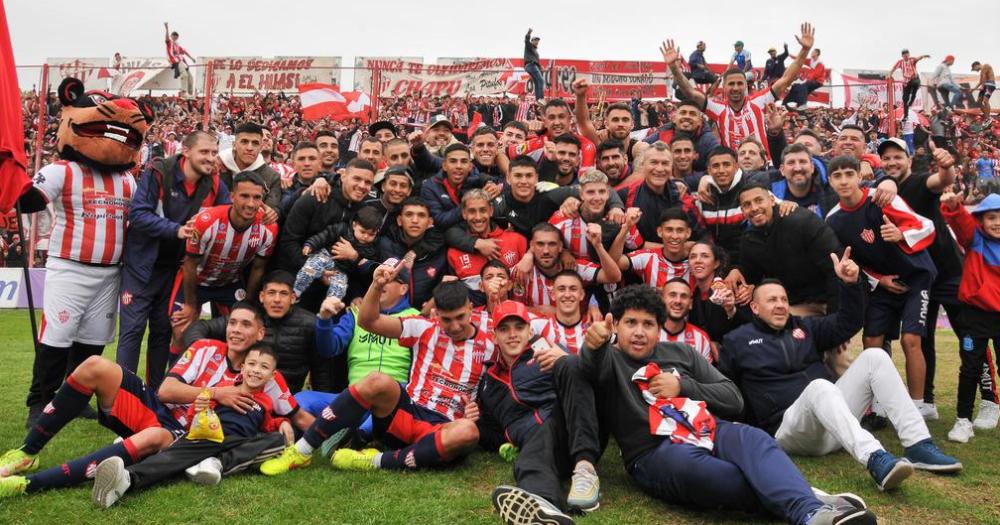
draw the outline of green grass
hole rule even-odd
[[[406,524],[498,524],[488,498],[493,486],[512,482],[512,469],[497,456],[478,451],[455,469],[423,472],[389,473],[339,473],[322,463],[273,480],[249,473],[225,479],[218,487],[204,488],[182,481],[127,496],[113,510],[96,510],[89,501],[91,485],[0,501],[0,524],[119,523],[167,524],[194,523],[229,524],[241,523]],[[981,432],[969,445],[947,443],[944,436],[953,422],[958,360],[955,337],[947,331],[939,336],[938,395],[942,420],[931,423],[931,432],[945,452],[959,457],[967,467],[959,476],[945,477],[919,472],[897,492],[883,495],[876,490],[866,471],[843,452],[820,458],[793,458],[813,485],[832,492],[850,491],[861,495],[884,522],[911,525],[957,523],[1000,523],[1000,472],[998,431]],[[584,525],[603,523],[672,524],[727,523],[774,523],[761,517],[730,513],[693,511],[655,501],[641,493],[625,474],[616,448],[612,444],[599,465],[603,491],[600,511],[577,520]],[[3,357],[0,395],[9,401],[0,408],[0,449],[20,445],[26,411],[23,401],[29,383],[33,353],[27,316],[23,311],[0,311],[0,353]],[[115,435],[92,421],[76,420],[63,430],[40,455],[43,469],[110,443]],[[901,453],[900,443],[890,429],[877,435],[892,453]],[[114,344],[104,354],[113,357]]]

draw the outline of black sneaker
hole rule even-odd
[[[888,418],[874,413],[868,413],[863,416],[860,421],[860,425],[866,430],[870,432],[875,432],[885,428],[888,426],[889,422]]]
[[[508,525],[575,525],[575,521],[552,504],[543,498],[519,488],[511,486],[498,486],[492,493],[492,503],[504,523]]]

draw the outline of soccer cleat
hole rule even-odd
[[[920,414],[925,421],[935,421],[939,419],[939,414],[936,405],[932,403],[923,403],[917,407]]]
[[[343,448],[334,452],[331,458],[331,464],[335,469],[342,470],[348,470],[363,471],[374,470],[379,468],[374,462],[374,458],[380,454],[379,450],[371,448],[358,450]]]
[[[965,418],[958,418],[955,423],[952,429],[948,432],[947,437],[950,441],[961,443],[967,443],[975,434],[973,427],[973,423],[969,420]]]
[[[38,469],[38,460],[37,456],[24,452],[22,448],[8,450],[0,458],[0,478],[33,471]]]
[[[499,454],[502,459],[509,463],[513,463],[516,459],[520,449],[511,443],[507,442],[500,446],[499,450]]]
[[[536,495],[519,488],[511,486],[498,486],[493,492],[491,497],[494,508],[499,514],[503,522],[507,525],[574,525],[575,521],[569,516],[562,512],[550,502]]]
[[[321,457],[330,458],[334,451],[344,446],[352,437],[351,429],[345,427],[335,433],[330,437],[322,442],[319,449]]]
[[[281,455],[275,458],[266,461],[260,465],[260,470],[262,474],[271,476],[283,474],[291,470],[307,467],[311,463],[312,455],[303,455],[294,444],[287,447]]]
[[[824,504],[839,506],[849,505],[859,509],[868,509],[867,505],[861,497],[852,493],[846,493],[830,494],[817,488],[812,487],[813,494]]]
[[[0,499],[9,498],[21,495],[25,493],[28,483],[27,479],[25,477],[16,475],[0,478]]]
[[[92,492],[92,500],[95,505],[102,508],[108,508],[118,501],[127,491],[131,485],[130,476],[126,469],[122,457],[112,456],[102,461],[97,465]]]
[[[1000,419],[1000,405],[991,401],[983,400],[980,405],[978,414],[973,422],[973,427],[978,430],[987,430],[996,428]]]
[[[221,461],[215,457],[210,457],[185,470],[186,477],[194,483],[201,485],[212,486],[217,485],[221,480],[223,467]]]
[[[879,490],[884,491],[891,490],[899,487],[902,482],[914,473],[914,466],[908,462],[901,460],[885,450],[881,450],[872,454],[868,459],[867,467]]]
[[[587,464],[577,464],[573,472],[570,489],[567,499],[567,507],[585,512],[591,512],[597,510],[600,505],[599,501],[600,493],[600,481],[596,472],[593,467]]]
[[[813,513],[812,517],[807,520],[807,525],[873,525],[877,524],[877,518],[872,512],[866,509],[858,509],[850,505],[844,506],[824,505]]]
[[[917,469],[938,473],[955,473],[961,471],[964,465],[956,459],[945,454],[929,438],[904,449],[904,457]]]

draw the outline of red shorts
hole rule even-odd
[[[396,408],[392,415],[391,421],[387,431],[388,436],[398,441],[400,446],[413,444],[428,435],[438,430],[449,421],[445,416],[433,411],[414,404],[405,389],[401,387],[400,398]]]
[[[135,374],[122,368],[123,375],[121,384],[109,413],[100,410],[99,417],[100,423],[123,437],[128,437],[148,428],[162,428],[175,433],[183,433],[183,428],[172,416],[169,409],[160,401],[155,391],[149,390],[143,382]]]

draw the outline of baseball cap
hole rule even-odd
[[[515,317],[519,318],[525,322],[530,322],[529,314],[526,307],[523,303],[511,300],[506,300],[499,304],[494,310],[491,317],[492,325],[494,329],[502,322],[509,317]]]
[[[734,46],[744,46],[744,42],[741,40],[737,40],[734,44]]]
[[[971,214],[976,215],[992,211],[996,211],[1000,210],[1000,194],[994,193],[990,193],[976,208]]]
[[[410,284],[410,274],[409,270],[406,266],[402,266],[396,276],[395,280],[400,283],[405,284]],[[388,258],[381,264],[389,266],[395,266],[399,263],[399,259],[395,258]]]
[[[383,120],[372,123],[369,127],[368,130],[369,135],[374,136],[377,131],[385,129],[392,131],[393,135],[397,136],[399,135],[398,130],[395,125],[391,121]]]
[[[534,34],[530,40],[534,41],[535,40],[540,40],[540,37]]]
[[[391,175],[405,175],[409,181],[412,187],[414,184],[413,174],[411,169],[407,166],[393,166],[377,173],[373,182],[373,184],[379,184],[386,178]]]
[[[897,137],[893,137],[883,141],[878,145],[877,150],[878,154],[881,155],[887,149],[892,146],[893,146],[901,150],[909,156],[909,150],[907,144],[901,139]]]
[[[449,129],[453,129],[453,125],[447,117],[447,116],[441,114],[433,116],[427,123],[426,129],[430,129],[440,124],[446,124]]]

